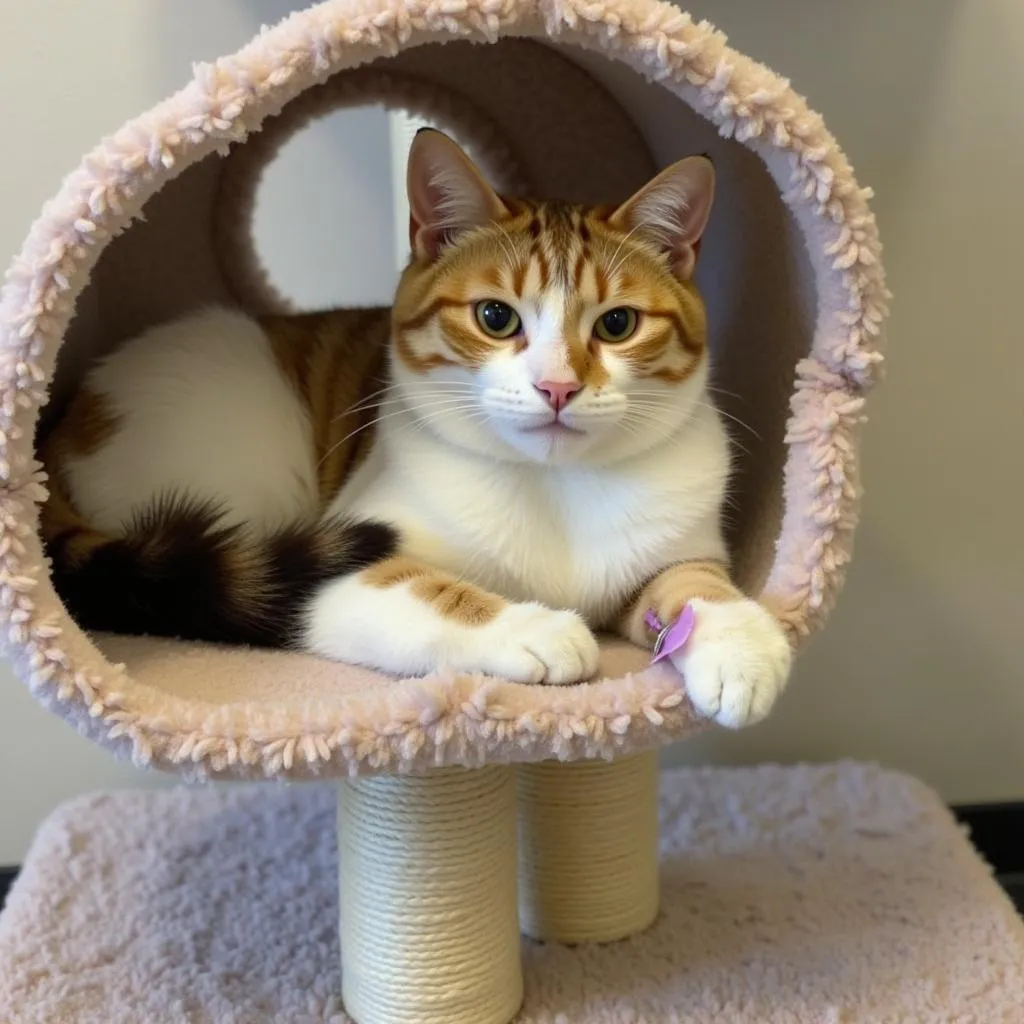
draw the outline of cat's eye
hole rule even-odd
[[[628,307],[616,307],[605,312],[596,321],[594,327],[594,333],[600,340],[611,343],[621,342],[627,339],[635,332],[638,321],[637,311]]]
[[[498,300],[486,300],[478,303],[475,308],[475,318],[482,331],[491,337],[500,340],[510,338],[519,333],[521,326],[521,321],[519,316],[511,306]]]

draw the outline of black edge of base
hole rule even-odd
[[[18,873],[18,868],[14,867],[0,867],[0,909],[3,908],[6,898],[7,893]]]
[[[955,806],[951,809],[959,821],[967,827],[971,841],[982,857],[993,869],[999,882],[1007,892],[1020,912],[1024,915],[1024,801]]]

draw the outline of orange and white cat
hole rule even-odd
[[[671,656],[697,709],[731,727],[762,719],[787,681],[791,649],[773,616],[731,584],[720,520],[731,465],[727,436],[709,394],[705,310],[691,276],[714,195],[714,169],[702,156],[678,161],[620,207],[591,208],[499,197],[451,139],[425,130],[412,145],[408,174],[413,255],[390,308],[254,318],[230,309],[206,309],[147,331],[95,365],[42,450],[53,490],[42,518],[56,586],[73,615],[86,628],[298,649],[405,675],[446,667],[534,683],[570,684],[593,675],[599,654],[593,631],[612,629],[649,648],[655,639],[646,612],[670,623],[688,603],[696,619],[688,644]]]

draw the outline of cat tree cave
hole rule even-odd
[[[887,295],[870,199],[819,116],[772,71],[731,49],[718,31],[657,0],[404,2],[328,0],[268,29],[235,55],[198,67],[186,88],[102,141],[68,177],[33,227],[7,278],[0,309],[0,609],[6,653],[37,698],[88,737],[147,768],[227,779],[340,779],[338,804],[343,988],[346,1009],[359,1024],[443,1021],[453,1024],[507,1024],[523,998],[518,934],[573,943],[614,940],[644,929],[658,913],[655,749],[703,727],[689,709],[682,680],[621,641],[606,642],[598,681],[567,688],[532,687],[472,676],[398,680],[305,656],[83,633],[67,615],[50,584],[35,524],[44,488],[33,446],[89,359],[153,323],[208,302],[231,302],[258,313],[291,308],[263,270],[249,230],[260,175],[284,143],[311,120],[343,106],[378,104],[420,115],[462,140],[499,187],[587,202],[620,200],[680,155],[706,151],[717,165],[718,197],[697,277],[708,302],[713,358],[724,410],[752,427],[739,461],[730,539],[738,580],[772,609],[797,645],[824,621],[843,579],[857,515],[857,436],[865,396],[876,378]]]

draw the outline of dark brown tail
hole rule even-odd
[[[353,573],[397,552],[399,537],[391,526],[377,522],[336,519],[290,526],[268,536],[254,536],[242,528],[219,525],[222,517],[216,506],[177,496],[155,502],[121,535],[109,536],[93,528],[56,488],[43,511],[43,535],[55,588],[75,621],[85,629],[137,635],[157,635],[219,643],[279,647],[291,646],[300,634],[302,612],[318,586],[327,580]]]

